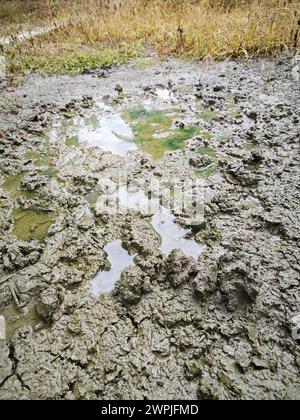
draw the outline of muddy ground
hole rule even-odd
[[[61,76],[45,77],[29,75],[19,87],[11,89],[4,81],[1,85],[0,108],[0,313],[6,319],[6,339],[0,340],[0,399],[300,399],[299,292],[300,253],[299,182],[300,83],[293,77],[291,59],[202,64],[173,61],[148,65],[144,62],[120,68],[73,77]],[[97,203],[104,191],[103,180],[115,180],[125,170],[131,180],[143,186],[148,179],[163,181],[173,179],[201,181],[200,193],[204,198],[204,218],[191,225],[189,209],[171,213],[175,224],[186,232],[188,242],[199,249],[197,256],[186,255],[182,249],[167,252],[150,216],[133,209],[115,214],[103,213]],[[74,135],[74,120],[95,118],[95,114],[112,113],[142,120],[134,125],[141,141],[126,154],[118,155],[87,144]],[[106,247],[114,241],[126,252],[130,265],[125,267],[120,279],[109,293],[91,294],[90,282],[100,273],[109,273],[110,265]],[[154,114],[147,114],[141,103],[151,104],[155,110],[164,110],[154,122],[156,143],[147,143],[147,125]],[[173,115],[171,133],[164,133]]]

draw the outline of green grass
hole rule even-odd
[[[274,56],[283,52],[294,51],[300,46],[300,0],[125,0],[120,7],[116,7],[114,0],[63,0],[34,2],[33,0],[3,0],[0,6],[0,33],[6,34],[19,32],[37,26],[59,25],[55,30],[31,40],[9,46],[4,51],[7,58],[8,70],[12,73],[31,71],[74,74],[93,69],[121,64],[153,52],[160,58],[172,56],[210,61],[241,57],[259,57]],[[142,68],[149,63],[141,61],[138,65]]]
[[[17,58],[10,57],[8,61],[8,71],[13,73],[18,72],[38,72],[48,74],[52,74],[56,73],[74,75],[98,68],[107,68],[125,63],[141,54],[141,48],[137,45],[131,45],[123,44],[115,48],[99,46],[99,48],[93,47],[86,52],[76,51],[76,48],[66,49],[57,54],[50,51],[48,55],[37,55],[31,54],[27,55],[21,55]]]

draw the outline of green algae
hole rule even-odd
[[[18,208],[13,211],[14,226],[13,233],[18,239],[25,240],[36,239],[40,241],[44,240],[47,234],[49,228],[54,220],[55,216],[52,212],[46,211],[41,211],[30,209],[24,209]]]
[[[33,191],[29,191],[23,190],[21,188],[21,182],[24,175],[24,173],[20,173],[15,175],[10,175],[6,177],[4,182],[2,186],[5,192],[6,191],[12,198],[16,199],[22,197],[29,199],[35,198],[37,195],[37,193]]]
[[[53,162],[53,157],[49,152],[45,151],[42,152],[38,151],[29,151],[31,152],[27,152],[25,156],[28,158],[33,160],[35,166],[37,167],[52,166]]]
[[[229,117],[234,119],[238,117],[241,111],[241,109],[235,102],[235,98],[233,94],[232,94],[229,93],[224,96],[225,98],[225,108],[226,112]]]
[[[77,135],[75,135],[71,137],[68,137],[65,141],[66,146],[71,147],[75,146],[75,147],[79,146],[80,143],[79,138]]]
[[[202,146],[204,147],[201,147],[197,149],[198,153],[204,156],[204,155],[208,156],[212,158],[214,158],[216,157],[216,153],[215,149],[205,146]]]
[[[204,107],[200,104],[199,103],[196,107],[196,114],[198,114],[203,121],[209,123],[211,122],[218,117],[218,116],[217,112],[212,110],[212,109]]]
[[[129,110],[125,111],[124,118],[132,127],[134,134],[134,140],[142,150],[148,153],[156,160],[160,159],[164,156],[166,152],[178,150],[184,148],[184,142],[199,133],[199,128],[195,126],[188,126],[178,127],[174,126],[174,120],[180,116],[178,109],[149,110],[145,109],[142,105]]]
[[[11,304],[3,313],[4,317],[6,321],[5,326],[6,337],[6,341],[9,342],[17,330],[24,327],[30,325],[33,329],[40,325],[44,325],[36,310],[35,306],[32,306],[29,310],[27,314],[23,314],[16,306],[15,304]]]

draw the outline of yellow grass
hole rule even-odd
[[[48,8],[44,9],[44,26],[54,20],[67,23],[64,27],[18,46],[9,49],[8,53],[11,70],[23,70],[30,69],[37,70],[74,72],[103,65],[117,64],[135,56],[154,51],[162,56],[176,56],[206,60],[221,60],[226,58],[243,56],[252,57],[273,55],[299,47],[300,32],[300,0],[142,0],[126,0],[118,7],[114,1],[89,0],[69,2],[57,2],[55,7],[46,1]],[[27,23],[23,13],[22,24]]]

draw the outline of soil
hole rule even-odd
[[[6,340],[0,340],[0,399],[300,399],[300,327],[299,260],[300,218],[299,207],[300,167],[299,141],[300,123],[300,83],[292,77],[293,60],[283,58],[274,60],[232,61],[221,63],[193,63],[171,60],[145,67],[135,64],[73,77],[28,75],[20,86],[12,89],[4,81],[0,87],[0,313],[6,319]],[[143,187],[149,180],[169,184],[172,179],[195,182],[203,199],[201,220],[191,223],[191,209],[165,210],[163,223],[154,213],[146,214],[130,205],[126,212],[103,211],[100,200],[108,194],[104,182],[117,182],[122,172],[129,181]],[[105,284],[93,294],[93,283],[98,277],[105,283],[105,272],[117,275],[108,292]],[[100,146],[108,137],[117,148],[109,151]],[[115,127],[109,127],[113,114]]]

